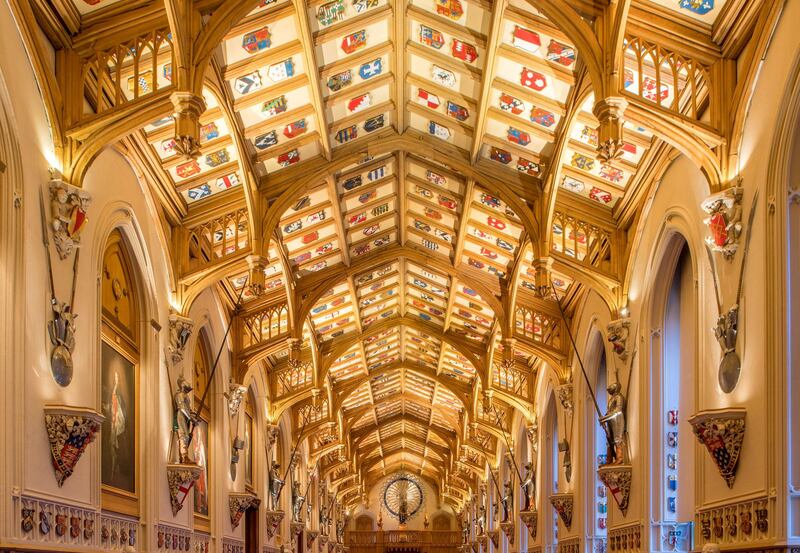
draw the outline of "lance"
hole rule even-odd
[[[556,300],[557,305],[575,354],[577,358],[585,381],[597,413],[599,421],[603,416],[599,407],[592,385],[589,380],[582,360],[577,348],[575,340],[568,323],[562,306],[552,282],[550,282],[551,289]],[[610,451],[614,451],[614,446],[610,435],[606,425],[601,423],[600,426],[603,428]]]
[[[193,415],[187,448],[192,442],[199,414],[201,413],[211,386],[210,385],[213,380],[214,375],[217,369],[225,343],[233,324],[233,315],[229,322],[217,352],[215,360],[199,405]],[[246,277],[241,289],[234,309],[234,313],[240,308],[244,291],[247,285],[247,281],[249,277]]]
[[[497,424],[500,428],[502,432],[508,451],[513,463],[516,472],[520,482],[522,482],[522,476],[518,466],[512,449],[510,446],[509,440],[503,426],[502,421],[501,415],[498,409],[495,407],[494,409],[497,416]]]

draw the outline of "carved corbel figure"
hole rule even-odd
[[[731,260],[739,248],[739,240],[743,230],[742,221],[742,206],[743,188],[737,185],[710,196],[701,203],[701,208],[709,215],[704,221],[710,234],[704,239],[712,250],[721,253],[726,260]]]
[[[245,386],[238,384],[231,380],[228,387],[228,391],[223,394],[226,399],[230,418],[234,418],[238,415],[244,396],[247,391]]]
[[[169,342],[167,346],[167,350],[173,365],[179,363],[183,360],[185,349],[191,334],[194,324],[191,319],[179,315],[177,311],[171,309],[168,322],[169,326]]]
[[[51,225],[55,247],[60,259],[64,261],[72,252],[74,247],[79,246],[81,233],[88,221],[87,212],[91,199],[88,193],[63,181],[58,173],[54,173],[49,185]]]
[[[622,318],[610,322],[607,327],[608,334],[606,339],[610,342],[615,353],[622,361],[626,361],[629,354],[627,344],[630,332],[630,318]]]

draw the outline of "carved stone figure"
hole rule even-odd
[[[229,415],[232,419],[237,416],[247,388],[232,381],[230,381],[228,391],[223,394],[226,399],[228,407]]]
[[[608,332],[607,339],[611,344],[614,351],[620,358],[621,360],[625,361],[629,354],[627,344],[630,332],[630,320],[626,318],[624,319],[620,319],[610,322],[607,328]]]
[[[281,478],[280,465],[277,461],[273,461],[269,474],[269,489],[271,500],[271,507],[273,511],[277,511],[279,508],[279,498],[285,481]]]
[[[190,464],[189,449],[191,441],[191,429],[196,416],[192,413],[191,404],[191,395],[192,387],[181,374],[177,381],[177,389],[174,395],[174,407],[175,411],[174,420],[174,427],[177,434],[179,450],[179,462],[182,464]]]
[[[607,431],[608,445],[607,459],[609,464],[620,464],[625,462],[625,440],[626,430],[625,407],[626,400],[621,391],[621,387],[619,382],[613,382],[606,388],[609,394],[607,411],[605,416],[600,419],[600,423],[604,425]]]
[[[66,259],[71,253],[73,249],[80,241],[80,235],[87,221],[86,212],[91,201],[89,196],[86,192],[65,183],[59,177],[50,181],[50,207],[51,223],[55,246],[60,259]]]
[[[183,360],[185,348],[191,334],[194,323],[190,319],[180,316],[176,311],[172,310],[169,316],[169,342],[167,346],[167,350],[173,364],[177,364]]]
[[[743,190],[741,186],[735,186],[707,198],[701,203],[701,207],[709,215],[704,221],[708,228],[709,234],[706,238],[706,242],[712,250],[722,253],[725,259],[732,259],[738,249],[739,241],[742,231],[742,202]]]
[[[535,475],[532,467],[532,463],[528,462],[524,466],[525,473],[520,486],[522,490],[524,501],[522,511],[529,511],[535,497]]]

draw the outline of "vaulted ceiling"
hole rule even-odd
[[[254,369],[268,373],[272,416],[290,410],[299,436],[311,436],[310,447],[350,499],[359,497],[364,484],[401,465],[439,481],[443,497],[458,504],[466,496],[470,473],[494,459],[517,410],[532,418],[536,373],[546,365],[564,378],[571,354],[557,298],[570,316],[588,288],[598,291],[617,313],[625,304],[627,255],[648,184],[674,147],[696,161],[717,188],[728,178],[729,114],[736,111],[748,72],[732,69],[744,54],[747,32],[757,28],[769,3],[726,0],[549,0],[196,0],[36,0],[32,12],[57,51],[56,75],[73,75],[58,112],[66,177],[77,182],[94,154],[113,137],[144,172],[157,198],[164,227],[169,229],[178,300],[186,311],[201,290],[214,285],[231,308],[241,299],[234,326],[239,377]]]

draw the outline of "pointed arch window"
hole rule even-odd
[[[120,231],[114,231],[110,236],[104,251],[101,276],[101,312],[100,395],[101,409],[104,419],[101,436],[101,468],[102,509],[134,516],[139,515],[139,467],[138,416],[140,344],[138,296],[128,248]]]
[[[696,310],[694,279],[690,252],[683,238],[676,235],[662,263],[663,279],[656,284],[664,291],[657,307],[651,341],[654,384],[652,407],[653,435],[659,437],[652,442],[653,502],[654,523],[651,546],[652,551],[691,551],[694,511],[694,461],[690,446],[694,440],[689,426],[685,421],[694,404]]]
[[[606,549],[607,531],[608,503],[607,489],[597,475],[598,468],[607,463],[607,441],[606,434],[599,421],[597,412],[592,405],[592,399],[587,397],[587,407],[591,419],[590,430],[590,462],[591,472],[589,481],[593,483],[594,502],[590,505],[592,526],[590,533],[593,545],[591,551],[595,553],[605,553]],[[594,390],[594,394],[600,413],[605,413],[607,408],[607,387],[608,377],[605,353],[601,341],[600,346],[601,353],[597,368]]]

